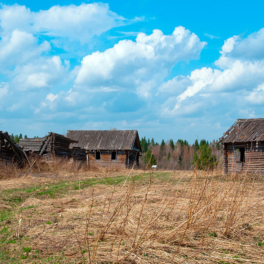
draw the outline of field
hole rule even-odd
[[[25,177],[0,180],[0,263],[223,263],[264,263],[264,228],[263,213],[264,181],[262,177],[250,175],[223,176],[220,172],[186,171],[152,171],[128,170],[122,171],[106,170],[96,171],[33,173]]]

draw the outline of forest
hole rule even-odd
[[[223,159],[223,153],[220,145],[217,141],[209,142],[204,139],[199,141],[197,139],[194,144],[189,144],[188,141],[179,139],[179,140],[175,142],[171,139],[166,142],[163,139],[160,144],[156,142],[153,138],[151,140],[144,137],[141,140],[142,154],[141,161],[145,166],[150,167],[153,165],[157,165],[159,169],[180,170],[189,170],[194,168],[206,170],[211,169],[217,168],[222,169]]]

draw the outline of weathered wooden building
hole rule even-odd
[[[46,136],[41,138],[34,138],[20,139],[19,141],[19,145],[25,152],[29,154],[32,153],[40,155],[46,157],[44,156],[49,157],[53,155],[61,157],[69,157],[71,152],[69,148],[70,144],[73,143],[77,143],[77,141],[73,140],[62,135],[51,132]]]
[[[25,152],[15,143],[11,140],[11,138],[7,132],[4,132],[0,131],[0,161],[2,161],[6,163],[13,162],[11,163],[15,163],[22,167],[23,166],[26,164],[29,164],[29,161],[27,156]]]
[[[98,166],[111,167],[128,168],[134,165],[138,165],[139,161],[139,156],[141,152],[141,147],[138,132],[135,130],[69,130],[66,136],[72,139],[78,141],[78,143],[72,143],[69,147],[77,152],[83,150],[85,151],[85,158],[88,165],[98,167]]]
[[[224,152],[224,164],[223,169],[224,173],[230,173],[243,172],[260,174],[264,174],[264,118],[257,119],[239,119],[230,127],[228,131],[224,133],[222,138],[220,138],[220,142],[222,143]]]

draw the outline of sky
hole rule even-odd
[[[197,139],[216,140],[239,118],[262,118],[264,111],[264,20],[263,15],[264,1],[211,0],[161,1],[145,0],[100,2],[94,1],[32,1],[20,0],[18,1],[2,1],[0,7],[0,130],[15,134],[25,134],[29,137],[46,135],[49,131],[64,134],[69,130],[80,130],[137,129],[140,137],[153,138],[157,141],[173,139],[185,139],[192,143]]]

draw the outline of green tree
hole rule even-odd
[[[19,137],[20,136],[16,135],[14,137],[14,142],[17,143],[19,142]]]
[[[164,157],[166,153],[165,154],[166,149],[166,145],[164,139],[162,139],[162,141],[160,145],[160,151],[159,152],[160,158]]]
[[[182,140],[180,139],[176,142],[179,143],[180,143],[182,147],[186,145],[188,146],[189,144],[186,140]]]
[[[170,152],[169,152],[167,156],[167,160],[169,160],[171,155]]]
[[[195,151],[199,150],[199,143],[197,139],[195,140],[194,149]]]
[[[218,163],[217,159],[215,155],[212,155],[212,148],[210,147],[206,144],[201,144],[203,145],[200,145],[200,153],[199,157],[196,151],[194,153],[193,163],[197,168],[198,169],[205,170],[209,169],[211,170],[215,168],[215,167]]]
[[[145,156],[143,160],[146,165],[147,163],[148,167],[150,167],[153,165],[156,165],[156,160],[150,149],[148,149]]]
[[[207,146],[210,144],[204,139],[203,138],[200,142],[200,146],[208,145]]]
[[[148,147],[148,143],[146,139],[146,137],[142,137],[144,138],[141,138],[140,142],[143,154],[144,153],[147,151]]]
[[[174,147],[174,142],[172,138],[169,143],[170,146],[173,151],[174,149],[175,145]]]

